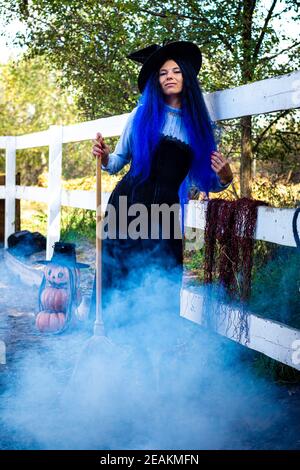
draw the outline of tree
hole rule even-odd
[[[27,36],[19,39],[26,42],[32,55],[45,54],[61,71],[64,84],[72,83],[78,91],[78,104],[85,109],[87,119],[127,111],[132,108],[137,96],[136,81],[137,67],[125,58],[128,52],[150,43],[179,38],[195,41],[201,47],[205,59],[201,77],[202,86],[207,92],[240,85],[290,72],[299,68],[300,42],[287,36],[284,31],[276,29],[275,21],[289,14],[295,22],[299,17],[299,4],[293,0],[271,0],[267,2],[260,0],[168,0],[164,2],[156,0],[105,0],[101,2],[90,0],[83,2],[76,0],[33,0],[29,3],[23,0],[3,0],[3,4],[10,12],[25,21],[28,27]],[[253,117],[245,116],[240,119],[240,140],[241,162],[240,170],[241,186],[241,196],[251,196],[253,149],[258,147],[253,134]],[[279,119],[276,114],[265,127],[272,129],[271,121]],[[257,138],[263,133],[263,128]]]
[[[156,23],[155,28],[162,31],[171,30],[170,24],[174,25],[176,36],[198,42],[210,63],[210,67],[206,69],[210,75],[210,91],[240,85],[290,72],[299,68],[300,60],[300,41],[289,38],[284,31],[278,31],[273,25],[274,20],[288,14],[294,14],[293,20],[299,19],[299,4],[291,0],[286,0],[285,5],[277,0],[271,0],[267,9],[264,5],[266,3],[259,0],[207,0],[202,2],[191,0],[170,1],[162,6],[161,2],[155,0],[150,2],[145,2],[145,7],[139,10]],[[241,143],[241,161],[240,170],[241,196],[251,196],[253,152],[253,146],[258,149],[258,142],[253,141],[252,130],[253,116],[245,116],[240,119]],[[278,62],[278,58],[285,55],[285,62]],[[270,117],[276,122],[279,115]],[[272,121],[266,126],[271,130]],[[258,134],[258,141],[263,131]]]
[[[61,88],[58,83],[59,73],[50,68],[44,58],[37,57],[33,59],[21,60],[17,62],[11,61],[7,64],[0,66],[0,87],[1,91],[0,106],[0,135],[19,135],[48,129],[49,125],[60,124],[68,124],[76,122],[80,119],[80,114],[72,99],[72,95],[66,90]],[[21,179],[23,184],[35,184],[40,173],[46,170],[48,164],[47,153],[44,148],[17,151],[17,168],[21,173]],[[92,160],[85,162],[86,158],[73,148],[72,160],[76,159],[76,164],[82,166],[92,164]],[[71,160],[71,155],[69,155],[69,161]],[[68,159],[67,154],[64,160]]]
[[[9,14],[5,15],[8,19],[16,16],[27,24],[27,35],[19,35],[18,40],[29,47],[28,52],[29,56],[43,55],[62,72],[61,80],[63,85],[68,86],[71,82],[77,90],[77,100],[87,119],[94,119],[100,116],[107,116],[131,110],[135,99],[132,91],[136,68],[132,61],[124,59],[130,50],[130,37],[135,20],[127,10],[127,5],[120,1],[102,1],[88,0],[84,2],[77,0],[54,1],[50,0],[32,0],[29,7],[27,2],[21,1],[13,2],[3,1]]]

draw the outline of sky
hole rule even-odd
[[[5,36],[0,36],[0,63],[6,63],[10,57],[14,58],[21,54],[24,49],[17,47],[13,47],[13,39],[16,33],[20,31],[25,31],[24,25],[19,21],[14,21],[9,25],[4,27]],[[3,27],[3,18],[0,17],[1,30]]]

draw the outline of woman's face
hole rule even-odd
[[[183,88],[183,76],[180,68],[174,60],[170,59],[163,64],[159,70],[159,82],[161,86],[163,93],[168,96],[181,93]]]

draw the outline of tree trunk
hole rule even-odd
[[[240,197],[251,197],[252,187],[252,116],[245,116],[240,119],[241,127],[241,154],[240,177]],[[241,66],[243,84],[251,82],[253,77],[253,71],[254,67],[252,53],[253,55],[252,33],[253,15],[256,3],[256,0],[243,0],[242,21],[243,24],[242,29],[242,50],[243,58]]]
[[[251,141],[252,121],[252,116],[245,116],[241,118],[241,154],[240,177],[240,197],[251,197],[252,189],[252,145]]]

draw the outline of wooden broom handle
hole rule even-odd
[[[104,328],[102,312],[102,240],[101,227],[102,223],[101,218],[101,190],[102,192],[101,183],[101,159],[96,158],[96,163],[96,320],[94,326],[94,334],[99,336],[104,334]]]

